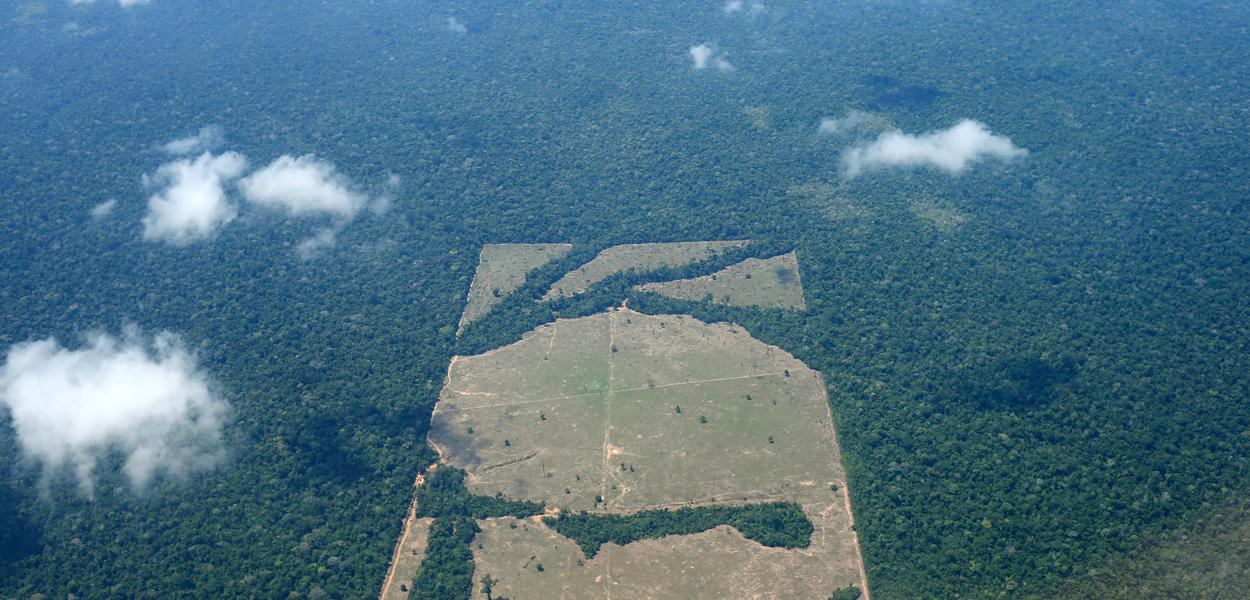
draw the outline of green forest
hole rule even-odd
[[[135,490],[119,451],[102,450],[86,495],[71,469],[47,472],[25,454],[11,415],[0,408],[0,598],[376,598],[413,492],[412,479],[437,458],[424,439],[451,357],[498,347],[541,323],[628,302],[634,310],[733,322],[825,374],[871,592],[877,600],[976,598],[1237,598],[1250,568],[1241,536],[1250,486],[1250,154],[1243,125],[1250,106],[1250,67],[1243,58],[1250,5],[1211,1],[1019,2],[769,2],[761,14],[726,14],[719,3],[414,2],[230,4],[159,0],[128,8],[102,0],[92,3],[32,2],[0,9],[0,198],[0,349],[50,337],[77,348],[91,332],[176,331],[229,406],[219,465],[182,477],[162,474]],[[205,241],[178,247],[144,240],[141,222],[164,144],[210,125],[223,128],[227,145],[260,166],[282,155],[316,153],[364,190],[398,179],[387,210],[363,211],[350,224],[324,223],[250,208]],[[1019,161],[978,163],[957,176],[929,167],[844,176],[838,158],[851,141],[817,133],[819,121],[864,110],[907,132],[926,132],[976,118],[1030,153]],[[537,514],[541,507],[507,498],[470,497],[453,469],[439,468],[422,489],[419,506],[436,520],[414,597],[463,598],[475,580],[469,547],[481,516]],[[685,302],[631,291],[633,283],[709,273],[747,256],[767,257],[797,251],[808,310],[768,311]],[[757,243],[685,269],[616,275],[574,299],[533,303],[558,276],[614,244],[751,238]],[[570,242],[574,252],[541,270],[456,340],[454,333],[482,243]],[[571,514],[565,523],[587,522],[583,544],[635,536],[632,526]],[[727,57],[734,70],[692,70],[688,49],[706,41]],[[333,245],[309,259],[296,250],[321,225],[337,227]],[[97,219],[90,211],[111,200],[112,212]],[[1181,556],[1186,573],[1162,570]]]
[[[565,513],[544,519],[555,531],[577,542],[587,558],[594,558],[604,542],[622,545],[639,540],[697,533],[723,525],[729,525],[737,529],[747,538],[768,547],[804,548],[810,545],[813,526],[797,504],[789,501],[735,506],[717,506],[685,507],[674,510],[660,510],[644,511],[628,515],[582,513]]]

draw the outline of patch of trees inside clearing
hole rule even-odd
[[[426,482],[417,490],[417,517],[434,517],[424,558],[412,584],[409,597],[413,600],[466,600],[471,597],[475,565],[471,544],[480,530],[476,520],[501,517],[525,518],[543,513],[544,505],[540,503],[508,500],[498,496],[474,496],[464,486],[465,470],[442,465],[427,472]],[[554,530],[578,543],[588,558],[594,558],[603,543],[627,544],[639,540],[697,533],[723,525],[735,527],[747,538],[769,547],[804,548],[810,545],[813,525],[797,504],[789,501],[734,506],[684,507],[674,511],[664,510],[645,511],[629,515],[570,513],[544,519]]]

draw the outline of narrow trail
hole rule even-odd
[[[610,311],[608,320],[609,330],[609,346],[607,350],[608,374],[607,391],[605,395],[604,410],[603,465],[600,496],[606,503],[609,471],[609,467],[611,460],[610,430],[611,404],[613,393],[614,365],[612,359],[613,350],[615,343],[615,313]]]
[[[783,371],[763,373],[671,383],[652,386],[646,386],[613,390],[609,390],[613,393],[621,393],[651,390],[738,380],[783,376]],[[601,395],[608,392],[593,392],[589,393],[576,394],[543,399],[496,403],[482,406],[460,407],[451,407],[443,408],[438,412],[463,412],[521,405],[557,402]],[[463,395],[483,395],[498,396],[489,392],[467,392],[456,390],[451,390],[452,393]]]
[[[851,502],[849,486],[846,482],[845,472],[841,490],[850,524],[850,535],[855,548],[856,564],[860,580],[860,586],[863,596],[863,600],[871,600],[871,594],[869,589],[863,555],[855,528],[855,520]],[[830,430],[834,446],[837,453],[835,457],[837,464],[841,465],[841,449],[837,435],[837,429],[834,423],[831,406],[829,401],[827,385],[823,375],[818,372],[821,394],[826,410]]]
[[[391,595],[393,585],[398,585],[395,580],[397,568],[403,550],[411,534],[413,525],[416,521],[417,497],[416,490],[424,484],[425,480],[424,474],[417,474],[413,484],[413,497],[405,519],[401,535],[393,551],[391,560],[379,596],[379,600],[384,600]],[[430,472],[437,468],[437,465],[432,465],[426,472]]]

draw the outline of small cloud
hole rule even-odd
[[[713,50],[706,44],[701,44],[690,47],[689,54],[693,62],[693,68],[697,70],[705,69],[708,65],[709,60],[713,54]]]
[[[97,466],[109,454],[119,451],[124,458],[123,471],[134,488],[139,491],[157,474],[179,478],[214,467],[223,457],[221,433],[230,406],[214,391],[210,380],[176,335],[164,331],[148,341],[133,327],[121,339],[105,334],[90,335],[81,349],[63,348],[54,337],[11,346],[0,372],[0,404],[8,408],[16,436],[25,457],[42,466],[46,478],[63,469],[72,469],[84,494],[91,495]]]
[[[760,14],[767,10],[765,5],[761,2],[755,1],[748,3],[743,0],[727,0],[721,8],[726,15],[730,15],[744,12],[752,16]]]
[[[299,257],[303,260],[309,260],[318,256],[324,250],[334,246],[337,240],[338,228],[332,227],[327,227],[318,230],[314,235],[301,241],[297,246],[296,250]]]
[[[179,247],[208,237],[221,226],[233,220],[238,215],[237,208],[227,199],[224,184],[242,175],[248,162],[239,153],[229,152],[217,155],[206,152],[195,159],[182,159],[164,164],[153,175],[144,177],[145,185],[162,189],[149,198],[148,211],[142,220],[145,239],[163,241]]]
[[[129,8],[148,4],[151,0],[117,0],[118,5],[124,8]],[[69,0],[69,3],[73,5],[83,5],[92,4],[97,0]]]
[[[449,16],[447,19],[447,30],[455,34],[464,34],[468,32],[467,26],[454,16]]]
[[[214,150],[224,142],[224,129],[218,126],[205,126],[196,135],[171,141],[161,146],[162,151],[172,155],[184,155]]]
[[[241,180],[239,186],[245,198],[258,205],[281,209],[293,216],[331,216],[334,222],[298,244],[297,253],[304,261],[314,258],[336,243],[338,234],[365,208],[374,214],[381,215],[388,210],[401,181],[398,175],[390,174],[381,189],[373,199],[361,192],[329,162],[319,160],[311,154],[295,158],[285,154],[264,168]]]
[[[376,215],[381,215],[386,213],[390,208],[394,200],[394,195],[402,185],[402,179],[398,174],[389,173],[386,182],[381,193],[369,203],[369,211]]]
[[[282,209],[292,216],[328,215],[347,221],[355,217],[360,210],[366,206],[368,199],[364,194],[356,191],[350,181],[338,172],[333,164],[318,159],[312,154],[296,157],[284,154],[266,166],[239,181],[239,187],[246,199],[255,204],[267,207]]]
[[[90,212],[91,216],[95,219],[102,219],[111,214],[117,205],[117,201],[114,199],[110,199],[93,207]]]
[[[842,135],[856,132],[873,125],[884,123],[885,119],[863,111],[851,109],[844,117],[838,118],[822,117],[818,129],[819,134],[832,135]]]
[[[692,60],[692,65],[695,70],[704,70],[711,66],[715,67],[719,72],[729,72],[734,70],[733,65],[726,60],[723,52],[719,52],[706,43],[689,47],[689,55]]]
[[[883,133],[874,141],[847,149],[842,156],[843,176],[853,178],[864,172],[898,167],[903,168],[928,166],[943,170],[952,175],[959,175],[972,164],[986,159],[1010,160],[1027,156],[1027,150],[1016,147],[1009,138],[991,133],[984,124],[971,120],[964,120],[949,128],[918,135],[906,134],[897,130]]]

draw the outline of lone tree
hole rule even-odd
[[[492,600],[493,587],[498,581],[494,579],[488,574],[481,579],[482,588],[482,592],[488,600]]]
[[[856,585],[852,585],[834,591],[830,597],[830,600],[858,600],[862,594],[861,590]]]

